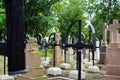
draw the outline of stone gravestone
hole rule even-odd
[[[71,46],[69,49],[68,47],[68,50],[66,52],[66,62],[69,63],[74,62],[73,55],[73,50]],[[68,44],[72,44],[72,40],[69,35],[68,40]]]
[[[99,45],[100,43],[98,39],[96,42],[96,51],[94,55],[94,59],[98,62],[100,59],[100,54]]]
[[[110,42],[107,48],[107,52],[106,56],[105,65],[106,65],[104,69],[105,69],[107,73],[105,73],[107,74],[103,76],[102,80],[120,80],[120,48],[118,46],[119,42],[117,41],[118,39],[117,34],[118,36],[118,28],[120,28],[120,23],[119,25],[118,20],[113,20],[113,24],[110,24],[109,28],[108,29],[110,32]]]
[[[26,53],[26,67],[28,70],[28,72],[18,76],[17,77],[16,79],[19,80],[47,80],[49,79],[45,76],[44,75],[43,67],[40,67],[40,64],[41,60],[38,48],[38,46],[35,42],[35,38],[31,37],[27,45],[26,46],[25,55]]]
[[[56,65],[58,65],[63,62],[62,55],[62,51],[60,47],[61,46],[55,46],[55,59]],[[61,37],[60,36],[61,33],[60,33],[59,29],[56,29],[55,32],[55,42],[56,44],[60,44]],[[54,54],[52,58],[52,60],[51,58],[50,64],[53,64],[53,59],[54,61],[53,57],[54,59]],[[54,51],[53,49],[53,55],[54,53]]]
[[[107,38],[106,40],[107,36],[106,38],[107,34],[107,24],[105,22],[102,27],[103,34],[102,32],[103,36],[102,34],[103,37],[102,38],[100,50],[100,59],[99,63],[102,64],[106,63],[105,62],[106,54],[107,42]]]
[[[2,56],[0,56],[0,75],[4,74],[4,57]]]

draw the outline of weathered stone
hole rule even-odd
[[[71,64],[67,63],[62,63],[60,66],[60,68],[65,69],[70,69],[71,68]]]
[[[28,72],[23,74],[23,75],[33,77],[43,76],[44,75],[43,71],[44,73],[43,68],[44,67],[40,67],[36,68],[35,67],[31,68],[30,67],[26,69],[28,69]]]
[[[30,38],[30,40],[27,45],[26,48],[26,52],[25,50],[26,56],[26,67],[28,70],[28,72],[23,74],[16,77],[16,80],[48,80],[48,78],[43,76],[44,74],[43,67],[40,67],[40,64],[41,60],[38,48],[38,47],[39,46],[34,43],[35,42],[34,38]]]
[[[78,80],[78,70],[74,70],[69,73],[69,78],[73,79],[77,79]],[[81,71],[81,79],[85,79],[86,75],[85,72]]]
[[[119,25],[117,20],[113,20],[113,24],[110,25],[108,29],[110,32],[110,42],[108,47],[107,48],[107,53],[105,63],[106,66],[103,68],[105,69],[107,74],[103,76],[103,79],[101,80],[119,80],[120,78],[120,49],[118,45],[119,44],[118,37],[118,28],[120,28],[120,23]]]
[[[58,75],[62,75],[62,70],[58,67],[52,67],[47,70],[47,75],[51,75],[55,76]]]
[[[89,66],[88,68],[88,72],[92,72],[95,73],[100,71],[99,67],[97,66]]]
[[[106,52],[107,42],[107,38],[106,40],[107,36],[107,27],[108,27],[106,23],[104,23],[102,27],[103,34],[102,35],[103,37],[101,42],[100,53],[100,59],[99,63],[102,64],[106,63],[105,62],[106,56]]]

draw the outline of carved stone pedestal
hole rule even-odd
[[[110,43],[110,44],[107,50],[106,61],[106,65],[104,69],[106,70],[107,74],[108,75],[104,75],[102,80],[120,80],[120,48],[118,48],[118,43]]]
[[[41,60],[38,48],[37,44],[34,43],[34,38],[30,38],[30,40],[28,44],[26,46],[26,53],[25,51],[26,55],[26,67],[28,70],[28,72],[21,75],[18,75],[16,80],[47,80],[49,79],[45,76],[44,75],[43,67],[40,67],[40,64]]]

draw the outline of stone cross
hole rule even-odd
[[[118,32],[118,28],[120,28],[120,25],[118,20],[114,19],[113,22],[113,24],[110,24],[109,28],[108,26],[108,30],[110,31],[110,43],[114,43],[118,42],[117,38]]]
[[[106,30],[108,26],[107,25],[105,22],[102,27],[103,35],[102,41],[102,45],[107,45],[107,41],[106,36],[107,34],[107,30]]]

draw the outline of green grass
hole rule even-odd
[[[48,49],[47,52],[47,57],[51,57],[49,58],[53,57],[53,54],[51,49]],[[43,49],[38,50],[40,51],[40,55],[41,57],[45,57],[45,50]]]

